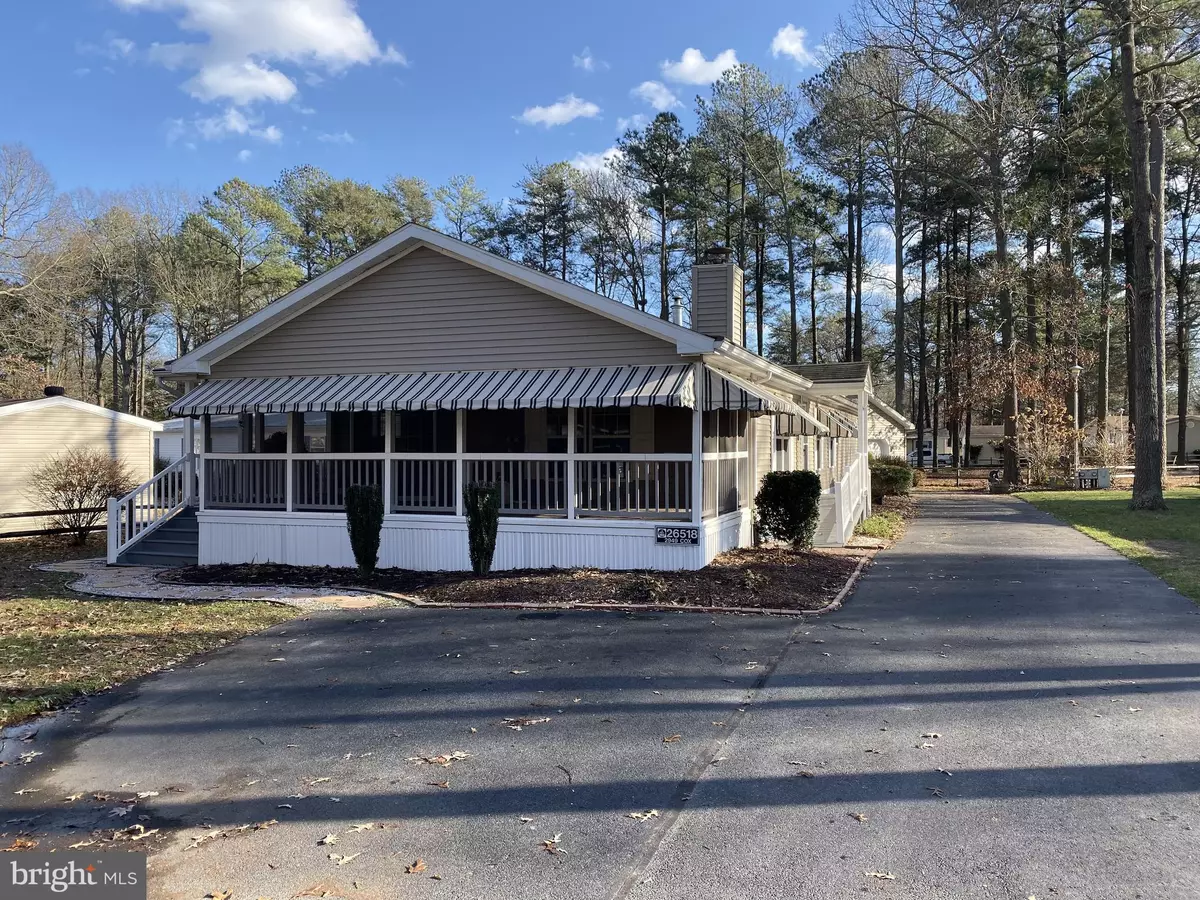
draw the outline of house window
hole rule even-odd
[[[393,452],[414,453],[422,452],[437,453],[453,453],[456,449],[456,412],[445,410],[419,410],[394,412],[393,429]]]
[[[244,413],[237,415],[209,416],[206,424],[205,451],[212,453],[230,452],[239,453],[287,453],[287,414]]]
[[[333,411],[327,412],[296,413],[294,453],[382,453],[384,449],[384,426],[383,413],[367,411]]]
[[[467,410],[464,415],[464,448],[467,453],[521,453],[525,451],[526,419],[524,410]]]
[[[629,408],[614,407],[580,409],[577,414],[576,441],[576,451],[583,453],[629,453],[631,444],[631,414]]]
[[[568,410],[564,408],[546,409],[546,453],[566,453],[568,449]]]
[[[747,431],[748,413],[742,410],[721,409],[704,413],[702,427],[704,500],[703,515],[707,517],[735,511],[748,505],[750,492],[749,479],[750,466]]]

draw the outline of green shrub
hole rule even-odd
[[[466,485],[463,495],[468,534],[469,555],[473,572],[481,576],[489,573],[493,562],[497,537],[500,508],[500,489],[496,484],[475,482]]]
[[[820,478],[816,473],[808,471],[778,471],[766,474],[755,501],[757,508],[760,531],[764,536],[790,542],[797,549],[811,548],[818,521],[821,490]]]
[[[913,470],[908,466],[880,461],[870,464],[872,501],[880,504],[885,496],[909,494],[915,477]]]
[[[349,538],[358,569],[362,575],[369,576],[376,570],[384,513],[384,507],[381,489],[376,485],[351,485],[346,490],[345,503]]]

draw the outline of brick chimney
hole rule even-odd
[[[691,280],[692,297],[691,308],[691,324],[693,329],[712,337],[727,340],[739,346],[744,345],[744,317],[743,272],[730,258],[730,248],[714,245],[705,251],[700,262],[693,266]]]
[[[48,397],[65,396],[66,392],[64,387],[55,385],[46,385],[43,389],[44,396]]]

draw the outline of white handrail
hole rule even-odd
[[[845,471],[840,479],[832,485],[832,492],[835,508],[835,531],[840,544],[845,545],[853,534],[861,513],[865,508],[866,493],[869,483],[866,476],[867,466],[867,457],[860,453]]]
[[[186,454],[122,498],[109,498],[107,506],[107,561],[109,565],[117,563],[120,554],[160,526],[188,503],[192,495],[193,454]]]

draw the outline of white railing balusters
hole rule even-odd
[[[107,506],[107,562],[115,565],[121,553],[156,529],[187,504],[189,497],[185,477],[190,468],[193,455],[187,454],[123,497],[109,499]]]

